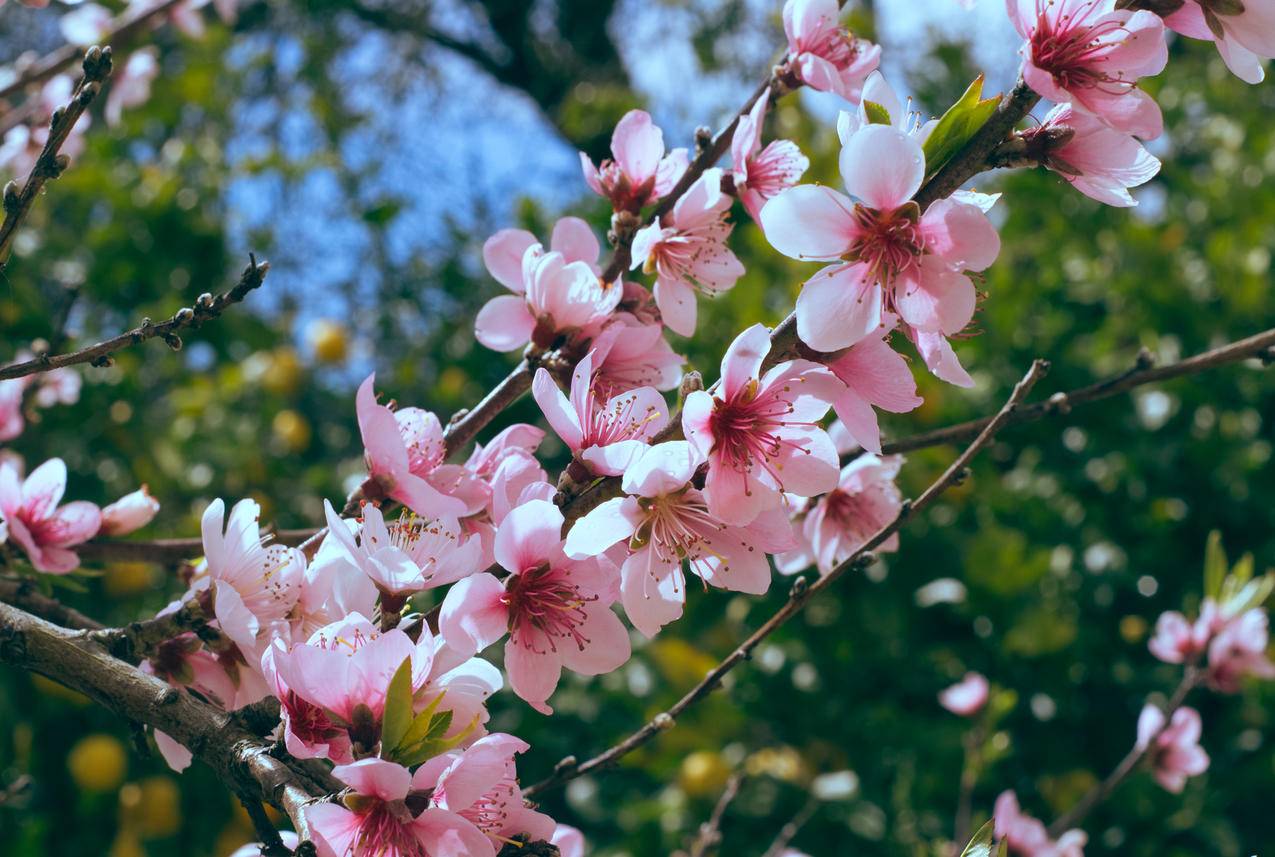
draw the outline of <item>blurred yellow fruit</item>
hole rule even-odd
[[[674,638],[659,638],[648,646],[647,653],[670,684],[676,687],[689,686],[702,679],[707,671],[716,665],[716,659],[696,648],[686,641]]]
[[[103,586],[107,594],[114,597],[121,597],[147,591],[155,584],[155,568],[149,564],[141,562],[122,562],[111,565],[106,569],[103,579]]]
[[[182,822],[180,790],[174,778],[162,775],[156,775],[122,787],[120,794],[121,812],[126,823],[144,839],[162,838],[174,835],[181,827]]]
[[[77,691],[71,689],[41,675],[32,673],[31,677],[34,687],[41,693],[49,697],[63,700],[78,706],[87,705],[90,701],[87,697]]]
[[[750,755],[746,761],[746,769],[749,774],[770,776],[781,780],[793,782],[801,779],[804,767],[803,761],[799,753],[791,747],[776,747],[772,748],[764,748]]]
[[[268,391],[281,395],[291,394],[297,390],[301,382],[303,370],[301,360],[294,349],[287,347],[281,347],[272,352],[267,366],[261,376],[261,382]]]
[[[77,786],[87,791],[104,792],[118,788],[127,773],[127,758],[124,746],[116,737],[106,734],[94,734],[85,737],[75,744],[69,753],[67,763],[72,778]]]
[[[716,794],[722,790],[731,772],[730,766],[716,753],[708,751],[695,751],[684,757],[680,770],[678,780],[683,791],[692,796],[702,797]]]
[[[437,389],[440,396],[452,398],[459,397],[463,392],[468,382],[468,377],[464,370],[457,366],[453,365],[444,368],[439,374],[437,381]]]
[[[323,319],[312,322],[308,327],[307,336],[316,358],[319,362],[333,364],[344,362],[348,358],[349,340],[345,327],[336,321]]]
[[[1149,626],[1145,618],[1130,614],[1122,618],[1119,623],[1119,630],[1122,637],[1127,643],[1134,644],[1139,643],[1146,635]]]
[[[272,430],[275,436],[285,447],[290,452],[297,453],[305,450],[309,445],[311,438],[311,428],[305,417],[295,410],[280,410],[275,416],[272,422]]]

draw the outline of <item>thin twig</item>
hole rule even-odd
[[[250,254],[250,262],[233,288],[214,297],[210,294],[201,295],[193,306],[180,309],[169,319],[157,323],[145,318],[141,326],[91,346],[69,353],[56,355],[42,354],[32,359],[0,368],[0,380],[16,378],[77,364],[89,363],[95,366],[111,365],[113,353],[138,343],[158,337],[163,338],[174,350],[183,346],[178,331],[198,327],[205,322],[219,316],[230,306],[243,300],[247,294],[261,285],[269,269],[269,262],[257,262],[255,256]]]
[[[721,842],[722,836],[720,828],[726,811],[737,795],[743,780],[743,774],[737,773],[731,775],[726,784],[707,821],[702,824],[695,839],[687,853],[688,857],[704,857]]]
[[[20,191],[13,182],[5,186],[3,193],[4,220],[0,225],[0,270],[7,261],[18,226],[29,211],[46,182],[57,178],[69,166],[69,158],[59,153],[61,148],[85,110],[101,90],[102,83],[110,75],[112,67],[111,49],[93,46],[86,51],[83,62],[83,76],[75,89],[70,102],[54,111],[50,125],[49,136]]]
[[[30,578],[5,576],[0,578],[0,602],[12,605],[52,623],[69,629],[93,631],[100,630],[104,627],[102,623],[40,592],[34,580]]]
[[[772,843],[763,854],[762,857],[780,857],[792,840],[816,812],[819,806],[819,801],[812,796],[798,813],[780,829]]]
[[[284,843],[277,828],[266,813],[262,803],[258,800],[248,797],[241,797],[240,802],[249,818],[261,843],[260,854],[264,857],[289,857],[294,853]]]
[[[600,768],[606,767],[651,740],[660,732],[673,727],[677,717],[716,688],[730,671],[748,658],[757,646],[802,609],[814,595],[828,588],[847,572],[865,563],[871,552],[900,529],[910,516],[926,508],[944,491],[960,480],[969,461],[986,446],[1004,425],[1048,367],[1047,361],[1036,360],[998,413],[970,444],[952,463],[916,500],[905,504],[901,512],[842,563],[812,584],[803,576],[795,579],[787,602],[669,709],[656,715],[653,719],[619,743],[583,763],[565,760],[557,765],[552,775],[526,789],[524,793],[529,797]]]

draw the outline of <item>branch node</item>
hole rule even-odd
[[[555,764],[553,771],[555,775],[564,774],[570,771],[574,771],[578,765],[577,756],[570,755],[565,757]]]
[[[1048,405],[1054,412],[1065,415],[1071,412],[1071,402],[1066,392],[1059,391],[1050,396],[1048,400]]]
[[[1155,355],[1145,346],[1140,348],[1135,360],[1135,365],[1138,370],[1146,370],[1151,368],[1155,365],[1156,361]]]
[[[660,712],[651,720],[651,726],[658,731],[666,731],[672,729],[675,725],[675,719],[667,712]]]
[[[794,601],[799,599],[807,593],[809,586],[809,582],[805,576],[799,576],[794,579],[790,589],[789,598]]]

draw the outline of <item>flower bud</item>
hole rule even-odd
[[[126,535],[148,524],[155,516],[160,508],[159,502],[149,494],[146,484],[139,489],[123,497],[103,510],[100,534],[112,536]]]

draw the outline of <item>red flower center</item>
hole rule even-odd
[[[545,564],[508,577],[505,592],[501,599],[509,608],[509,628],[511,641],[538,654],[545,654],[544,645],[556,653],[559,641],[570,640],[582,651],[590,641],[580,630],[587,618],[585,604],[597,600],[596,596],[584,596],[577,585],[571,581],[564,570]]]
[[[1052,16],[1045,10],[1051,3],[1047,0],[1037,0],[1037,23],[1030,40],[1032,61],[1038,67],[1051,74],[1056,84],[1064,89],[1091,88],[1101,87],[1111,94],[1122,94],[1132,88],[1134,82],[1111,76],[1102,66],[1112,43],[1102,38],[1125,29],[1120,21],[1092,21],[1103,16],[1098,2],[1087,2],[1071,13]]]

